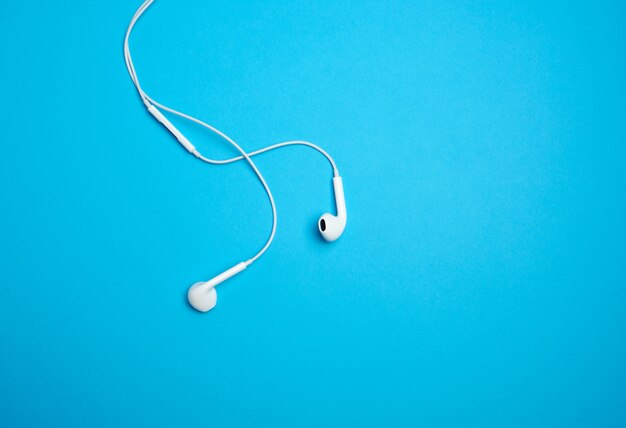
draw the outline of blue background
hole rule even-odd
[[[266,197],[251,171],[242,163],[213,168],[192,158],[144,110],[127,75],[122,56],[122,35],[139,2],[4,1],[0,7],[0,147],[0,425],[6,427],[281,426],[626,426],[626,27],[624,2],[401,1],[385,2],[255,2],[157,1],[139,23],[130,44],[144,88],[158,100],[209,121],[250,150],[293,138],[317,142],[334,156],[344,179],[349,216],[345,235],[331,246],[321,241],[314,227],[319,214],[332,209],[331,172],[325,159],[307,148],[287,148],[257,158],[275,195],[280,217],[276,241],[260,261],[219,288],[219,305],[207,315],[192,311],[184,300],[188,285],[208,278],[257,252],[267,236],[272,221]],[[196,127],[176,121],[205,155],[225,158],[233,153],[227,144]]]

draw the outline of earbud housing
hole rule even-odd
[[[338,239],[342,234],[346,226],[347,220],[347,214],[342,179],[339,175],[333,178],[333,186],[334,190],[337,215],[326,213],[321,216],[318,221],[318,229],[323,238],[328,242],[332,242]]]

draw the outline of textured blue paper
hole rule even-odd
[[[275,195],[280,218],[275,243],[260,261],[219,288],[219,305],[209,314],[194,313],[184,300],[188,285],[211,277],[256,253],[269,233],[271,216],[264,191],[244,163],[212,168],[189,155],[146,113],[127,75],[122,58],[122,35],[139,2],[6,1],[0,5],[0,188],[0,427],[293,427],[626,426],[626,400],[626,9],[623,2],[479,2],[399,1],[257,2],[157,1],[137,26],[131,46],[144,88],[158,100],[209,121],[250,150],[287,139],[307,139],[332,153],[344,178],[349,218],[344,237],[329,246],[315,234],[318,215],[332,209],[331,171],[325,159],[307,148],[290,148],[263,155],[257,161]],[[233,155],[229,146],[196,127],[176,122],[205,154],[220,158]]]

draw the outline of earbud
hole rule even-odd
[[[197,310],[202,312],[206,312],[212,309],[217,304],[217,294],[214,286],[208,286],[206,282],[197,282],[189,288],[187,297],[191,306]]]
[[[335,200],[337,212],[336,216],[329,213],[326,213],[321,216],[318,222],[318,227],[321,234],[324,239],[329,242],[337,240],[342,234],[345,228],[347,220],[347,216],[345,200],[342,182],[342,178],[339,176],[333,177],[333,184],[335,196]]]
[[[199,311],[206,312],[212,309],[217,304],[217,294],[215,288],[217,285],[247,268],[246,262],[241,262],[226,271],[206,282],[198,282],[192,285],[188,291],[187,297],[190,305]]]

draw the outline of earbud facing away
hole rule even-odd
[[[208,287],[205,282],[197,282],[189,288],[187,297],[191,306],[197,310],[202,312],[206,312],[212,309],[217,304],[217,294],[214,286]]]
[[[188,291],[187,297],[191,306],[197,310],[202,312],[206,312],[212,309],[217,304],[217,294],[215,288],[217,285],[247,268],[246,262],[241,262],[226,271],[206,282],[198,282],[192,285]]]
[[[323,214],[318,221],[318,228],[322,236],[326,241],[331,242],[337,240],[342,234],[345,228],[347,220],[347,216],[345,200],[342,182],[342,178],[339,176],[333,177],[333,183],[337,213],[336,216],[329,213]]]

